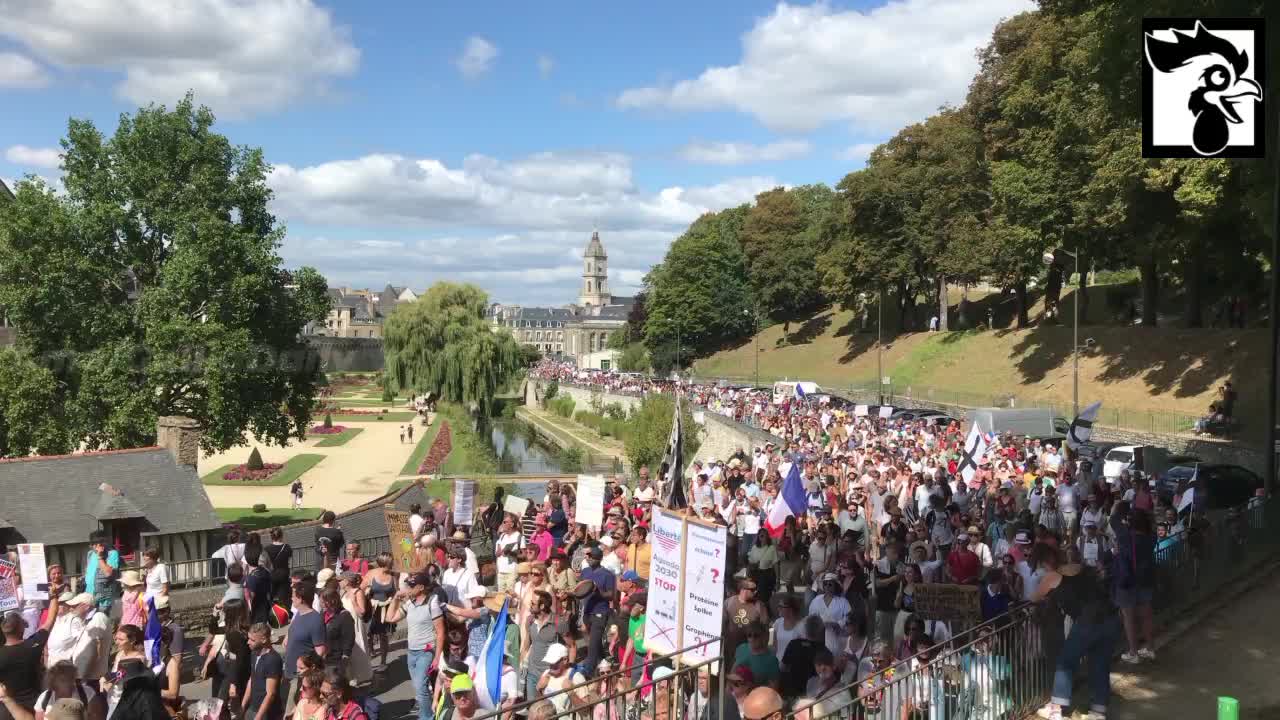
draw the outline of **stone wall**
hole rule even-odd
[[[180,416],[164,416],[157,419],[157,444],[166,449],[173,455],[178,465],[186,465],[198,471],[201,434],[199,423],[191,418]]]
[[[592,409],[592,402],[597,401],[603,406],[615,403],[620,404],[628,413],[640,405],[641,398],[637,396],[599,392],[585,387],[564,384],[560,384],[557,391],[558,395],[573,397],[575,404],[575,411]],[[542,381],[526,382],[525,405],[538,406],[545,393],[547,383]]]
[[[306,336],[306,343],[318,353],[321,366],[326,372],[372,372],[384,369],[385,363],[382,340],[377,338],[339,338],[323,336]]]

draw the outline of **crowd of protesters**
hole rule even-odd
[[[810,716],[923,717],[940,698],[931,684],[887,696],[894,672],[922,677],[959,635],[972,639],[962,672],[991,674],[991,624],[973,631],[916,612],[916,590],[932,582],[975,586],[980,594],[979,623],[1025,603],[1039,603],[1045,651],[1058,658],[1052,698],[1040,715],[1056,720],[1071,703],[1073,669],[1085,655],[1090,661],[1090,713],[1105,715],[1111,648],[1124,637],[1124,663],[1150,661],[1156,545],[1198,518],[1178,513],[1179,497],[1155,497],[1147,477],[1106,479],[1050,442],[1008,435],[983,437],[984,453],[966,453],[967,428],[924,420],[889,420],[820,397],[775,397],[766,391],[673,383],[614,373],[583,374],[559,363],[543,363],[534,376],[634,393],[678,391],[700,406],[768,430],[777,440],[687,466],[677,493],[662,469],[638,468],[635,478],[608,477],[600,528],[578,523],[576,487],[553,481],[522,515],[507,513],[501,493],[478,511],[471,525],[454,527],[452,509],[439,499],[411,513],[413,564],[398,569],[389,553],[366,559],[329,512],[316,530],[317,566],[299,568],[281,534],[232,533],[218,555],[227,565],[227,585],[198,648],[201,677],[209,678],[229,717],[259,720],[377,720],[376,700],[393,634],[403,628],[418,720],[466,720],[496,710],[540,719],[581,710],[598,719],[764,720],[787,708]],[[73,589],[50,567],[50,600],[34,600],[2,621],[6,644],[0,648],[0,720],[48,717],[131,720],[178,712],[183,698],[177,664],[187,640],[168,614],[169,577],[158,555],[149,551],[139,571],[122,569],[118,554],[96,536],[85,575]],[[672,661],[646,648],[646,615],[653,550],[648,537],[654,510],[677,496],[696,515],[729,530],[722,669],[708,664],[693,683],[675,683]],[[477,691],[485,647],[504,612],[510,625],[496,693]],[[776,527],[770,523],[789,483],[800,483],[805,505]],[[277,651],[271,630],[287,626],[287,636]],[[989,697],[984,707],[999,709],[1002,698]],[[63,712],[78,701],[80,716]]]

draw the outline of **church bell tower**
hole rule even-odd
[[[607,256],[599,237],[598,231],[593,231],[591,239],[584,253],[583,283],[580,291],[579,304],[584,307],[600,306],[607,305],[611,302],[611,295],[608,287]]]

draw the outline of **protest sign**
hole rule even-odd
[[[927,620],[956,621],[975,621],[981,614],[980,587],[973,585],[945,584],[940,583],[917,583],[914,588],[915,614]]]
[[[881,406],[878,412],[878,416],[883,419],[887,419],[891,417],[894,411],[894,408],[890,406]]]
[[[0,613],[19,609],[19,603],[15,581],[16,569],[14,564],[5,560],[0,560]]]
[[[453,510],[453,522],[455,526],[471,526],[474,519],[475,495],[475,481],[469,480],[454,480]]]
[[[395,510],[389,504],[384,510],[386,524],[388,532],[391,553],[393,557],[396,572],[409,573],[414,559],[414,548],[415,542],[409,521],[410,514],[404,511]]]
[[[685,528],[686,537],[683,564],[683,631],[680,645],[687,648],[722,636],[725,596],[725,568],[727,548],[727,528],[689,519]],[[694,663],[720,656],[720,642],[710,642],[683,654],[685,662]]]
[[[504,500],[504,511],[515,515],[518,521],[523,518],[530,504],[529,500],[525,498],[508,494]]]
[[[34,544],[19,544],[17,548],[19,560],[19,571],[21,575],[24,598],[30,600],[48,600],[48,586],[47,567],[44,544],[36,543]]]
[[[577,475],[577,493],[576,522],[580,523],[592,528],[598,528],[602,525],[605,485],[605,477],[598,475]]]
[[[651,540],[653,547],[644,638],[646,648],[656,653],[667,654],[680,649],[680,605],[682,597],[684,529],[684,517],[655,505],[653,512]]]
[[[865,417],[869,415],[869,406],[864,404],[855,405],[854,412],[854,417]]]

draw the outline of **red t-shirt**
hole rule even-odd
[[[981,561],[977,554],[966,549],[953,548],[947,559],[947,565],[953,582],[960,584],[970,583],[977,580],[981,567]]]

